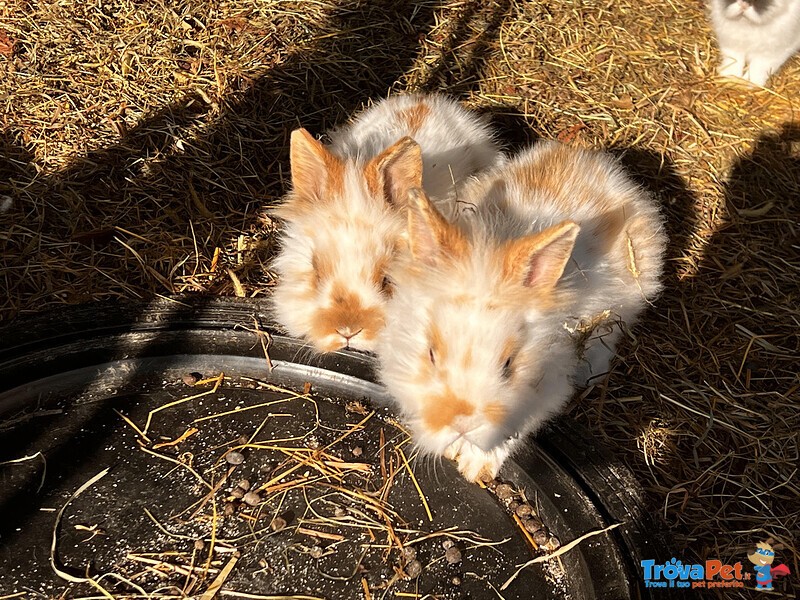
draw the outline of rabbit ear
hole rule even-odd
[[[435,207],[421,188],[414,188],[408,191],[408,239],[411,252],[415,259],[432,265],[441,257],[455,257],[464,255],[467,250],[467,242],[461,231],[454,225],[448,222]]]
[[[376,195],[383,193],[385,200],[391,204],[405,204],[407,199],[409,190],[422,187],[422,156],[420,147],[411,137],[404,137],[369,162],[365,169],[370,190]]]
[[[632,213],[631,209],[626,205],[620,207],[606,212],[584,224],[584,230],[588,233],[587,237],[590,241],[588,246],[599,254],[609,254],[625,230],[628,220],[627,214]]]
[[[343,163],[306,130],[301,128],[291,132],[290,151],[291,173],[294,196],[299,200],[311,201],[325,198],[326,193],[343,187]]]
[[[517,281],[526,287],[532,287],[547,293],[553,289],[561,276],[571,255],[580,227],[572,221],[565,221],[539,233],[515,240],[508,244],[504,258],[504,275],[508,278]]]

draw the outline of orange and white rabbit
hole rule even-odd
[[[617,163],[607,155],[545,141],[476,179],[463,191],[462,200],[476,209],[450,223],[419,189],[409,191],[408,248],[388,270],[395,286],[377,349],[381,379],[398,404],[422,453],[452,457],[467,480],[495,476],[507,457],[528,433],[537,429],[565,405],[582,377],[584,341],[569,331],[607,311],[609,322],[618,317],[630,324],[659,290],[665,240],[660,213],[650,197],[628,178]],[[590,340],[587,351],[594,370],[606,369],[610,353],[598,339]],[[605,343],[612,349],[618,332],[611,326]]]
[[[372,351],[376,336],[383,326],[385,304],[391,291],[385,272],[394,257],[405,228],[405,199],[411,187],[424,187],[445,212],[453,212],[458,190],[471,175],[499,163],[503,158],[492,132],[483,119],[446,97],[434,95],[407,95],[388,98],[367,109],[351,124],[330,134],[331,144],[323,145],[302,128],[292,132],[290,153],[292,190],[276,212],[285,222],[280,251],[272,266],[280,278],[273,294],[276,318],[294,336],[304,338],[318,351],[327,352],[346,347]]]

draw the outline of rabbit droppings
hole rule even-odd
[[[386,270],[394,257],[405,228],[405,202],[409,188],[424,187],[445,212],[451,211],[460,186],[474,173],[499,163],[503,157],[491,131],[481,118],[448,98],[434,95],[408,95],[389,98],[368,109],[347,126],[330,134],[331,143],[325,146],[302,128],[292,132],[290,153],[292,190],[275,213],[285,221],[280,251],[272,266],[280,277],[273,296],[276,317],[293,336],[305,338],[318,351],[327,352],[346,347],[372,351],[377,333],[383,327],[385,304],[392,289]]]
[[[567,147],[554,142],[544,142],[478,178],[465,188],[461,200],[476,207],[451,224],[436,208],[421,189],[409,190],[408,247],[388,269],[396,286],[387,308],[387,321],[377,343],[381,377],[411,427],[421,452],[456,459],[460,472],[470,481],[496,476],[504,461],[527,433],[535,430],[569,401],[584,364],[580,355],[585,352],[592,374],[607,369],[619,328],[610,326],[602,341],[595,336],[587,345],[572,332],[601,313],[630,323],[659,291],[666,238],[659,213],[651,198],[628,178],[614,159],[603,153]]]

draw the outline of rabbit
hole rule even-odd
[[[800,49],[800,0],[710,0],[709,7],[711,22],[715,31],[721,54],[721,60],[718,70],[719,76],[740,78],[763,87],[771,75],[778,71],[783,64]]]
[[[443,212],[454,213],[459,188],[471,175],[503,161],[503,154],[488,123],[445,96],[416,94],[390,97],[369,108],[347,126],[332,132],[327,146],[301,128],[291,134],[290,153],[292,189],[275,214],[285,221],[279,252],[272,265],[279,278],[272,297],[276,318],[292,336],[306,339],[316,350],[323,353],[343,348],[373,351],[376,337],[384,322],[384,306],[391,292],[391,282],[385,275],[401,241],[405,227],[404,204],[408,188],[424,187]]]
[[[542,142],[466,185],[461,199],[475,208],[448,221],[420,188],[409,189],[407,246],[388,269],[396,288],[387,306],[386,324],[376,343],[380,378],[408,423],[422,453],[455,459],[460,472],[470,481],[493,478],[513,450],[567,403],[580,381],[582,365],[590,361],[592,373],[606,368],[618,333],[617,317],[631,324],[641,310],[660,292],[665,238],[661,216],[652,199],[625,175],[616,161],[604,153],[573,148],[554,142]],[[574,331],[598,318],[608,330],[588,341]]]

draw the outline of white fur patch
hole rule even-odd
[[[721,55],[719,70],[720,75],[740,78],[761,86],[765,85],[769,77],[778,71],[785,62],[800,49],[800,3],[796,0],[771,0],[760,10],[748,3],[730,2],[723,0],[709,0],[711,22],[715,31]]]

